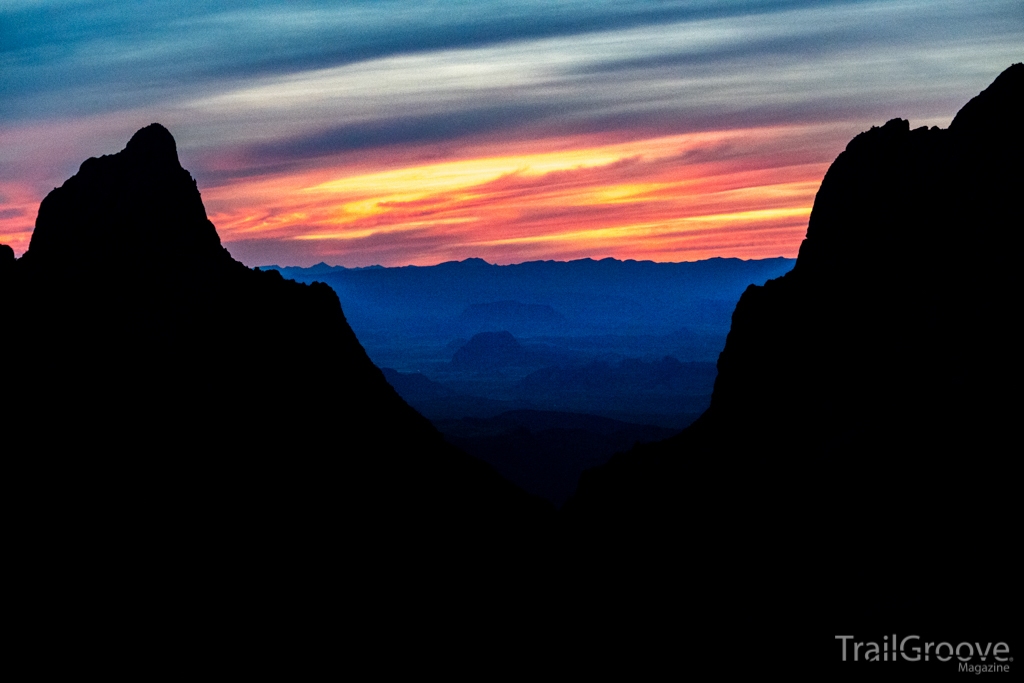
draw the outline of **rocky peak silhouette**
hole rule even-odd
[[[965,105],[957,114],[949,126],[950,130],[962,135],[985,135],[1003,138],[1008,136],[1019,138],[1024,132],[1020,124],[1024,113],[1024,63],[1016,63],[1000,74],[991,85]]]
[[[865,605],[876,607],[905,602],[933,614],[952,613],[950,601],[920,602],[921,597],[941,596],[941,586],[981,581],[1008,589],[1009,571],[1002,561],[955,555],[950,539],[970,537],[973,547],[996,547],[1014,534],[1013,455],[1004,444],[1016,442],[1018,404],[1010,391],[1023,380],[1015,315],[1020,306],[1021,198],[1024,176],[1020,115],[1024,86],[1024,67],[1017,63],[965,107],[947,130],[914,128],[899,118],[857,136],[831,165],[818,192],[796,266],[786,276],[747,289],[736,308],[708,412],[681,435],[656,446],[641,447],[584,476],[566,511],[595,553],[614,547],[647,565],[660,564],[694,584],[710,582],[736,592],[732,604],[771,614],[814,602],[828,605],[837,619]],[[665,538],[680,538],[703,565],[690,564],[663,547]],[[911,533],[875,534],[874,530],[911,524]],[[818,575],[808,578],[807,566],[818,567]],[[961,602],[978,609],[979,600]]]
[[[120,153],[85,160],[78,173],[48,195],[42,202],[28,250],[23,258],[27,265],[53,274],[59,271],[78,275],[101,264],[115,264],[122,269],[132,269],[134,277],[184,268],[206,270],[228,267],[232,258],[222,247],[214,226],[207,218],[196,183],[179,162],[173,137],[162,125],[153,124],[138,131]]]
[[[139,166],[154,168],[180,168],[180,162],[177,155],[176,142],[171,134],[165,127],[158,123],[154,123],[141,129],[134,134],[127,144],[124,151],[128,157],[132,157]]]
[[[0,410],[5,415],[4,476],[19,489],[8,503],[27,511],[19,542],[24,549],[40,538],[76,558],[84,572],[103,572],[129,555],[164,554],[183,564],[200,563],[212,573],[233,577],[223,590],[243,603],[267,584],[282,581],[312,602],[344,573],[350,581],[394,582],[386,601],[408,598],[407,586],[451,570],[441,559],[460,548],[486,563],[490,551],[515,554],[516,539],[548,514],[548,506],[525,495],[486,465],[449,446],[427,420],[406,405],[371,362],[345,320],[337,295],[323,283],[305,285],[283,279],[276,271],[250,270],[230,257],[207,218],[194,179],[180,166],[171,133],[156,123],[137,132],[122,152],[85,161],[77,174],[43,199],[28,252],[16,261],[10,248],[0,249],[0,300],[4,301],[5,333],[0,336],[0,356],[8,360]],[[45,551],[36,570],[55,585],[63,568]],[[435,558],[411,583],[396,577],[425,557]],[[192,582],[181,590],[206,590]],[[155,580],[141,570],[138,582]]]

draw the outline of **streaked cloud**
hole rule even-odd
[[[7,2],[0,11],[0,239],[24,251],[38,201],[89,156],[117,151],[138,127],[159,120],[177,136],[181,160],[195,175],[224,239],[246,262],[400,264],[479,255],[502,263],[523,258],[608,255],[676,259],[711,255],[795,255],[816,182],[853,134],[898,115],[916,125],[946,125],[958,108],[1012,62],[1024,60],[1024,10],[1018,0],[913,0],[829,2],[600,1],[555,3],[535,1],[387,2],[231,2],[174,4],[159,2]],[[748,183],[723,192],[693,179],[699,171]],[[477,175],[448,188],[436,186],[437,174],[458,169]],[[356,206],[377,208],[358,216]]]
[[[724,248],[744,257],[774,256],[779,244],[765,244],[766,231],[797,244],[804,231],[811,201],[824,168],[793,148],[762,168],[743,151],[814,138],[815,132],[800,126],[789,130],[757,129],[694,134],[595,146],[579,140],[571,149],[510,156],[479,156],[458,161],[443,161],[363,174],[350,172],[333,179],[329,170],[317,170],[304,177],[284,174],[276,187],[270,179],[241,180],[209,191],[204,195],[212,216],[236,256],[255,263],[272,259],[276,244],[287,241],[307,242],[320,260],[347,259],[351,265],[370,265],[386,255],[403,253],[405,262],[426,264],[478,255],[498,264],[541,258],[615,257],[684,260],[710,256]],[[249,211],[258,196],[279,197],[261,212]]]

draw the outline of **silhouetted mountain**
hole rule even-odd
[[[493,369],[509,365],[520,365],[525,363],[527,359],[526,351],[512,335],[506,331],[486,332],[475,335],[453,355],[452,362],[453,366],[466,369],[480,370]]]
[[[0,249],[0,277],[5,323],[0,355],[8,361],[3,392],[5,481],[18,483],[7,503],[25,512],[16,546],[34,570],[56,582],[64,563],[53,560],[54,547],[97,576],[127,558],[169,557],[160,571],[178,571],[201,561],[204,581],[223,585],[223,599],[265,593],[266,581],[294,582],[295,600],[308,590],[320,593],[341,574],[355,582],[361,574],[386,582],[426,556],[444,573],[442,559],[453,549],[517,556],[516,542],[548,509],[500,477],[491,467],[446,444],[438,432],[399,397],[367,356],[346,322],[336,294],[326,285],[288,282],[278,272],[251,270],[231,258],[208,219],[194,180],[179,164],[173,137],[157,123],[137,132],[122,152],[85,161],[77,174],[44,198],[27,254],[13,262],[9,248]],[[425,568],[390,589],[394,599],[434,576]],[[141,568],[125,581],[151,581],[155,575]],[[171,592],[196,586],[184,573]]]
[[[711,407],[698,422],[670,441],[636,449],[583,476],[577,495],[567,504],[585,558],[627,555],[636,566],[663,568],[666,579],[719,587],[715,604],[688,604],[692,614],[787,613],[802,624],[821,620],[820,609],[842,630],[873,609],[884,617],[871,627],[925,629],[926,620],[973,609],[993,617],[1010,588],[1011,570],[995,551],[1018,533],[1014,468],[1022,358],[1015,323],[1021,300],[1020,255],[1022,227],[1024,65],[1016,64],[964,108],[948,129],[915,129],[899,118],[856,137],[832,164],[818,192],[796,266],[786,276],[747,289],[736,308],[725,350],[721,354]],[[685,553],[665,548],[668,538],[685,540]],[[996,603],[974,591],[971,585],[986,585]],[[910,606],[910,615],[895,611],[902,600]]]

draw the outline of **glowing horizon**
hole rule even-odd
[[[719,145],[743,143],[793,132],[755,129],[675,136],[513,156],[480,156],[364,173],[318,169],[307,174],[242,180],[203,192],[209,214],[227,244],[256,240],[315,242],[316,261],[348,261],[348,265],[423,265],[475,257],[502,264],[526,260],[616,257],[655,260],[692,260],[725,252],[745,258],[795,256],[825,164],[806,163],[767,169],[750,169],[726,159],[681,164],[679,159]],[[412,241],[430,232],[431,244],[421,244],[416,254],[381,260],[383,241]],[[268,195],[274,199],[255,212],[250,209]],[[777,238],[765,244],[764,231],[771,231]],[[789,247],[781,246],[780,231],[785,231]]]

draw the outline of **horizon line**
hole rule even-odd
[[[385,269],[418,268],[431,268],[451,264],[463,264],[469,262],[480,262],[488,266],[507,267],[540,263],[565,263],[592,262],[596,263],[610,261],[621,263],[648,263],[662,265],[677,265],[687,263],[698,263],[721,260],[731,260],[745,262],[752,262],[782,259],[796,261],[798,257],[780,256],[744,259],[739,257],[723,256],[717,256],[687,261],[657,261],[650,259],[620,259],[613,257],[606,257],[598,259],[590,257],[566,260],[550,259],[541,259],[505,264],[491,263],[480,257],[470,257],[460,260],[451,260],[425,265],[409,264],[398,266],[387,266],[376,264],[365,266],[346,266],[339,264],[331,264],[321,261],[310,266],[267,264],[250,267],[254,269],[301,269],[306,270],[319,267],[338,268],[346,270]]]

